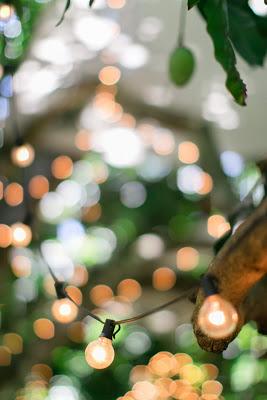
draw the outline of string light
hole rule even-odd
[[[13,148],[11,152],[11,158],[13,163],[18,166],[23,168],[27,167],[32,164],[33,161],[35,156],[35,152],[33,148],[30,144],[26,143],[21,145],[20,145]]]
[[[236,328],[238,321],[238,315],[235,309],[231,303],[224,299],[218,294],[218,290],[216,286],[216,282],[212,276],[206,275],[202,281],[202,285],[205,295],[207,296],[203,303],[199,312],[198,318],[198,322],[199,326],[203,333],[212,338],[217,339],[224,338],[229,336],[233,333]]]
[[[108,319],[105,322],[102,332],[99,338],[88,345],[85,351],[85,357],[87,362],[92,368],[97,369],[102,369],[106,368],[111,365],[115,357],[115,353],[112,344],[112,339],[114,336],[115,325],[115,321]]]

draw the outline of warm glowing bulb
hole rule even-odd
[[[13,148],[11,154],[11,158],[14,164],[20,167],[27,167],[33,162],[35,154],[33,147],[29,144],[24,144]]]
[[[16,223],[11,226],[12,240],[12,245],[16,247],[25,247],[29,245],[32,239],[32,232],[30,227],[29,226],[22,223]]]
[[[90,343],[87,347],[85,351],[85,357],[87,362],[92,368],[97,369],[102,369],[106,368],[111,365],[114,359],[115,354],[114,351],[112,344],[112,340],[105,337],[101,337],[96,340]]]
[[[215,339],[223,338],[228,336],[232,334],[236,328],[238,320],[238,315],[235,309],[230,302],[226,301],[219,295],[215,294],[210,296],[206,298],[199,312],[198,321],[200,328],[204,334]]]
[[[78,307],[70,300],[66,298],[58,300],[57,300],[53,303],[52,308],[52,313],[55,319],[59,322],[65,324],[72,322],[77,316],[78,314]]]

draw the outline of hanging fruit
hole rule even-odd
[[[178,86],[183,86],[189,82],[193,74],[195,67],[195,58],[191,50],[185,47],[177,47],[173,52],[170,57],[169,66],[169,73],[171,81]]]

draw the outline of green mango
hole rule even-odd
[[[182,86],[186,84],[191,78],[193,74],[195,67],[195,59],[193,54],[191,50],[187,48],[183,47],[177,47],[173,52],[170,57],[169,66],[169,73],[171,81],[178,86]]]

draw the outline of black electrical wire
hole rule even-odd
[[[186,298],[192,294],[197,287],[194,287],[171,300],[171,301],[165,303],[152,309],[138,315],[130,318],[117,321],[115,321],[115,324],[118,325],[134,322],[151,315],[158,312],[159,311],[166,308],[171,305],[180,301]]]

